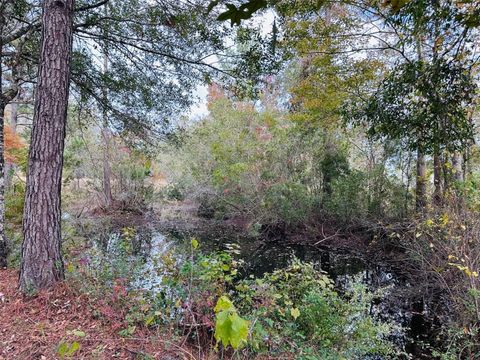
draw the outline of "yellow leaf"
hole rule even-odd
[[[291,308],[290,313],[292,317],[296,320],[300,315],[300,310],[297,308]]]
[[[199,247],[199,243],[197,239],[193,238],[191,241],[191,246],[195,249],[197,249]]]
[[[449,219],[448,214],[444,214],[440,217],[441,225],[444,226],[445,226],[449,223]]]

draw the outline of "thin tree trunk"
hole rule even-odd
[[[426,166],[425,155],[419,148],[417,151],[417,163],[416,186],[416,208],[417,212],[423,212],[426,206],[427,179],[426,178]]]
[[[438,150],[436,150],[433,159],[434,163],[433,168],[434,166],[434,186],[433,203],[436,207],[442,204],[443,197],[442,184],[442,160]]]
[[[3,36],[6,13],[5,4],[1,4],[0,9],[0,268],[5,268],[7,265],[7,259],[9,252],[9,248],[5,232],[5,202],[4,193],[5,195],[4,186],[4,163],[5,165],[4,156],[4,117],[6,105],[8,104],[8,100],[3,93],[3,71],[2,73],[3,63],[2,55],[3,47],[1,40]]]
[[[470,156],[470,149],[467,147],[461,155],[462,165],[462,171],[463,181],[466,181],[468,178],[471,172],[471,169],[469,165],[470,161],[469,162]]]
[[[7,239],[5,233],[4,224],[5,226],[5,200],[4,193],[5,195],[4,180],[4,163],[5,165],[4,156],[4,116],[6,104],[1,98],[0,101],[0,268],[4,268],[7,267],[7,259],[9,252],[9,248]],[[0,88],[0,97],[4,97],[1,94],[1,85]],[[0,71],[0,80],[1,78],[1,69]]]
[[[443,168],[443,180],[444,184],[443,189],[443,197],[446,198],[450,195],[450,189],[452,177],[452,170],[448,160],[449,159],[448,154],[448,152],[443,160],[442,166]]]
[[[454,179],[455,181],[460,183],[464,181],[463,164],[463,158],[460,152],[456,151],[453,155],[452,159],[452,163]]]
[[[426,178],[426,166],[425,155],[421,147],[422,135],[419,131],[419,136],[417,141],[417,161],[416,184],[416,210],[418,213],[422,213],[426,206],[427,179]],[[417,33],[416,38],[416,45],[417,59],[420,64],[423,57],[422,48],[420,38]]]
[[[411,159],[412,153],[408,152],[407,164],[406,165],[404,173],[405,174],[406,186],[404,200],[404,215],[402,216],[406,217],[408,215],[409,211],[410,196],[411,174],[411,163],[412,163]]]
[[[12,102],[11,104],[11,108],[10,125],[11,129],[14,134],[16,134],[18,119],[18,102],[20,99],[20,94],[18,94],[17,97],[17,101]]]
[[[18,119],[18,104],[17,102],[13,102],[9,105],[11,106],[10,125],[13,134],[16,134],[16,131]],[[12,182],[12,178],[14,170],[15,165],[9,162],[8,161],[5,165],[5,188],[7,191],[10,189]],[[19,99],[19,95],[17,95],[17,99]]]
[[[464,202],[464,192],[462,187],[464,180],[464,174],[463,157],[460,152],[456,151],[453,155],[452,158],[453,178],[455,182],[454,186],[456,195],[456,201],[459,207],[459,208],[463,208]]]
[[[111,208],[113,202],[113,198],[111,184],[111,178],[110,155],[109,157],[110,149],[110,136],[108,128],[104,127],[102,130],[102,135],[104,142],[103,166],[103,188],[106,204],[107,209]]]
[[[38,77],[35,100],[34,118],[29,156],[24,215],[23,221],[24,239],[22,246],[22,259],[20,277],[20,288],[24,293],[53,285],[64,278],[64,269],[61,253],[61,183],[70,76],[70,62],[71,56],[74,0],[44,0],[42,8],[42,38]]]
[[[113,198],[111,184],[111,177],[110,154],[110,133],[108,121],[108,114],[105,108],[103,111],[103,121],[102,136],[104,141],[103,158],[103,188],[106,204],[107,209],[111,208],[113,203]],[[106,41],[105,41],[103,50],[104,54],[103,70],[105,77],[108,71],[108,46]],[[103,93],[104,101],[107,102],[108,98],[107,88],[103,87]],[[105,6],[105,16],[108,17],[108,6]],[[108,30],[104,30],[105,34]]]

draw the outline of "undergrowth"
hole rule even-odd
[[[130,229],[125,229],[115,243],[115,251],[106,256],[98,250],[71,261],[67,266],[70,279],[78,284],[83,292],[100,299],[101,308],[96,310],[99,316],[118,323],[118,334],[127,338],[134,337],[138,329],[150,329],[158,333],[166,332],[175,334],[181,341],[199,349],[202,354],[216,353],[218,357],[251,358],[266,356],[276,358],[284,356],[299,359],[362,359],[368,356],[381,356],[385,360],[400,351],[387,339],[393,328],[392,324],[381,322],[370,314],[372,301],[382,293],[371,293],[359,280],[342,294],[336,291],[332,279],[312,264],[293,258],[289,266],[258,277],[251,275],[246,277],[240,275],[242,262],[236,259],[238,249],[233,245],[226,251],[206,254],[201,251],[201,244],[193,238],[186,255],[180,260],[174,250],[168,250],[149,260],[133,255],[131,243],[135,233]],[[148,275],[157,280],[148,290],[143,285],[149,282]]]

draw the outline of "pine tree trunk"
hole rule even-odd
[[[423,212],[426,206],[427,179],[426,178],[426,165],[425,156],[422,151],[418,148],[417,155],[417,163],[416,186],[416,208],[417,212]]]
[[[65,133],[69,90],[74,0],[44,0],[42,8],[42,40],[36,93],[33,125],[29,155],[23,224],[24,236],[20,277],[20,289],[25,292],[51,286],[64,278],[64,269],[61,253],[61,184]]]

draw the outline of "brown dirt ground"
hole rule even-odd
[[[182,349],[175,344],[168,342],[169,337],[150,333],[141,334],[141,330],[135,334],[136,338],[126,339],[118,335],[118,328],[106,321],[95,319],[92,314],[92,303],[84,296],[79,294],[66,283],[61,284],[51,290],[42,292],[31,298],[25,298],[17,290],[18,272],[13,270],[0,270],[0,360],[22,360],[39,359],[43,360],[58,359],[57,349],[59,342],[64,341],[70,343],[77,341],[81,347],[70,359],[145,359],[144,354],[148,354],[150,358],[170,360],[195,358],[188,354],[188,350]],[[70,332],[74,330],[80,330],[85,333],[86,337],[78,337]]]

